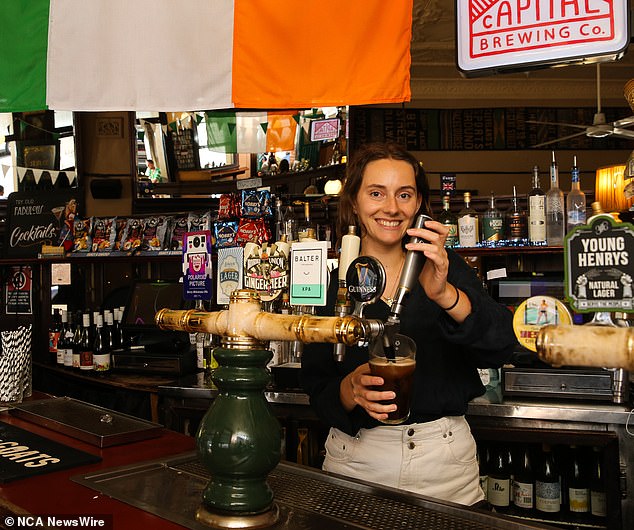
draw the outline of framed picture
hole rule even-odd
[[[96,136],[99,138],[123,138],[123,118],[119,117],[103,117],[101,118],[96,118]]]
[[[23,163],[24,167],[38,169],[57,169],[57,146],[53,145],[32,145],[23,147]]]

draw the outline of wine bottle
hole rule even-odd
[[[298,230],[298,239],[300,242],[308,240],[309,241],[318,239],[318,232],[316,223],[312,220],[311,216],[310,205],[309,200],[304,203],[304,217],[305,217],[303,222]]]
[[[535,475],[533,467],[532,450],[531,445],[525,444],[522,448],[519,459],[516,463],[512,491],[514,506],[523,513],[527,514],[534,509],[535,504],[534,499]]]
[[[61,310],[61,322],[59,330],[59,334],[57,342],[56,355],[56,365],[59,367],[63,367],[64,363],[64,358],[66,351],[67,344],[66,335],[67,330],[68,326],[68,314],[66,310]]]
[[[76,328],[76,324],[73,320],[73,316],[72,312],[67,312],[67,324],[65,333],[65,347],[64,351],[63,364],[64,368],[68,370],[72,369],[73,359],[73,355],[74,339]]]
[[[113,317],[112,338],[112,349],[114,350],[118,349],[122,347],[122,338],[121,325],[122,313],[119,308],[115,308]]]
[[[93,345],[91,341],[91,336],[90,329],[91,323],[90,318],[90,314],[87,312],[83,314],[82,321],[82,328],[80,341],[78,349],[79,351],[79,369],[86,372],[94,370],[93,349]]]
[[[487,246],[496,246],[500,241],[504,239],[504,220],[501,212],[497,209],[496,205],[494,192],[492,190],[487,211],[483,214],[482,221],[483,243]]]
[[[450,207],[450,195],[444,195],[442,199],[443,205],[443,209],[438,217],[438,221],[450,229],[445,242],[445,247],[452,248],[459,246],[458,229],[458,221],[456,215],[451,212]]]
[[[585,194],[580,188],[579,168],[577,166],[577,159],[574,155],[573,162],[573,166],[571,170],[571,189],[567,195],[566,199],[567,221],[567,232],[569,232],[578,226],[586,223],[586,201]]]
[[[80,370],[81,361],[80,357],[81,342],[83,334],[83,316],[80,310],[76,314],[76,326],[74,331],[73,342],[73,347],[72,368],[75,370]]]
[[[57,354],[59,337],[61,332],[61,317],[59,309],[54,309],[48,335],[49,335],[49,358],[52,365],[57,365]]]
[[[464,206],[458,216],[458,231],[460,247],[475,247],[479,242],[479,218],[477,213],[471,206],[471,196],[470,192],[464,192]]]
[[[286,234],[286,225],[285,220],[284,211],[282,207],[282,201],[280,197],[277,197],[275,201],[275,241],[279,241],[283,238],[281,237]]]
[[[109,341],[105,336],[103,321],[103,316],[99,313],[96,318],[96,322],[93,346],[93,351],[94,371],[99,375],[103,375],[110,370],[110,346]]]
[[[552,450],[549,444],[542,444],[542,459],[536,474],[535,487],[535,504],[537,511],[551,516],[559,514],[561,510],[561,485],[559,473]]]
[[[513,186],[513,191],[512,208],[508,215],[508,223],[509,239],[515,243],[524,244],[527,242],[527,217],[525,212],[520,207],[515,186]]]
[[[600,520],[604,520],[607,514],[606,491],[605,479],[603,469],[603,455],[601,449],[595,446],[593,450],[592,466],[590,476],[590,510],[593,517]]]
[[[528,236],[530,244],[537,245],[542,245],[546,243],[546,201],[545,194],[540,186],[539,168],[537,165],[533,167],[532,189],[529,193],[528,200],[528,206],[529,210],[528,215],[529,219],[528,232]]]
[[[508,453],[503,447],[499,447],[494,451],[492,460],[489,467],[487,486],[487,501],[499,511],[503,512],[508,510],[510,503],[511,479],[508,464]]]
[[[559,187],[559,182],[558,167],[555,158],[555,154],[553,150],[552,155],[552,161],[550,167],[550,187],[546,194],[546,237],[548,246],[563,246],[563,241],[565,228],[564,217],[564,197],[563,193]]]
[[[566,475],[566,479],[568,503],[568,508],[571,514],[576,515],[578,520],[589,513],[590,505],[590,490],[589,477],[583,464],[583,457],[580,449],[571,444],[570,449],[569,458]]]

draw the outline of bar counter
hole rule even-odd
[[[468,407],[467,418],[477,441],[489,442],[546,443],[553,444],[597,446],[610,448],[608,479],[620,489],[621,495],[612,499],[611,521],[607,528],[634,529],[634,484],[632,477],[634,473],[634,416],[631,405],[615,404],[609,401],[592,401],[532,398],[503,397],[499,386],[488,390],[484,395],[473,400]],[[217,389],[209,387],[201,373],[159,387],[159,394],[168,418],[172,409],[189,412],[191,418],[195,417],[194,410],[204,411],[217,394]],[[292,418],[294,428],[298,425],[319,425],[319,421],[310,407],[307,395],[301,391],[268,389],[264,394],[279,418]]]
[[[209,477],[197,470],[193,438],[164,429],[159,437],[101,449],[92,445],[14,416],[6,409],[0,413],[0,421],[61,444],[101,457],[101,462],[16,480],[0,485],[0,527],[8,529],[29,527],[34,523],[18,524],[21,516],[41,517],[46,524],[49,517],[56,516],[59,520],[70,519],[82,515],[99,519],[103,516],[111,517],[112,526],[107,522],[105,528],[123,529],[150,528],[161,530],[184,528],[200,530],[206,528],[194,520],[193,514],[200,503],[202,488]],[[281,462],[268,479],[275,493],[275,505],[281,516],[270,528],[281,530],[345,529],[356,527],[384,529],[395,523],[405,528],[472,528],[476,530],[504,529],[511,530],[552,528],[534,521],[521,521],[484,511],[443,502],[326,473],[302,466]]]

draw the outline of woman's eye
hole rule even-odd
[[[370,194],[371,197],[379,197],[381,196],[380,192],[376,191],[371,191]]]
[[[406,200],[412,197],[412,195],[411,194],[407,192],[404,192],[400,194],[400,198]]]

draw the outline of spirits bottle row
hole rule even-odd
[[[545,444],[481,443],[477,446],[481,486],[489,503],[499,512],[523,516],[591,524],[604,522],[607,514],[606,501],[606,486],[603,450],[598,447],[553,445]]]
[[[465,192],[463,196],[464,206],[457,215],[451,212],[449,195],[443,196],[443,208],[438,220],[449,227],[449,234],[446,241],[446,247],[486,247],[536,245],[562,246],[565,234],[586,221],[586,202],[584,192],[580,190],[579,171],[575,155],[571,172],[571,189],[565,197],[563,191],[559,187],[559,174],[554,152],[550,168],[550,187],[546,193],[541,189],[539,167],[533,167],[532,188],[527,197],[528,211],[522,210],[515,186],[513,188],[512,205],[507,212],[500,211],[497,206],[495,195],[491,192],[488,208],[485,212],[479,213],[471,206],[471,192]]]
[[[111,351],[122,347],[123,341],[121,323],[123,310],[119,307],[113,310],[95,311],[84,311],[70,312],[66,310],[54,310],[49,331],[49,354],[51,362],[60,367],[84,373],[94,373],[103,374],[109,372],[111,365]]]

